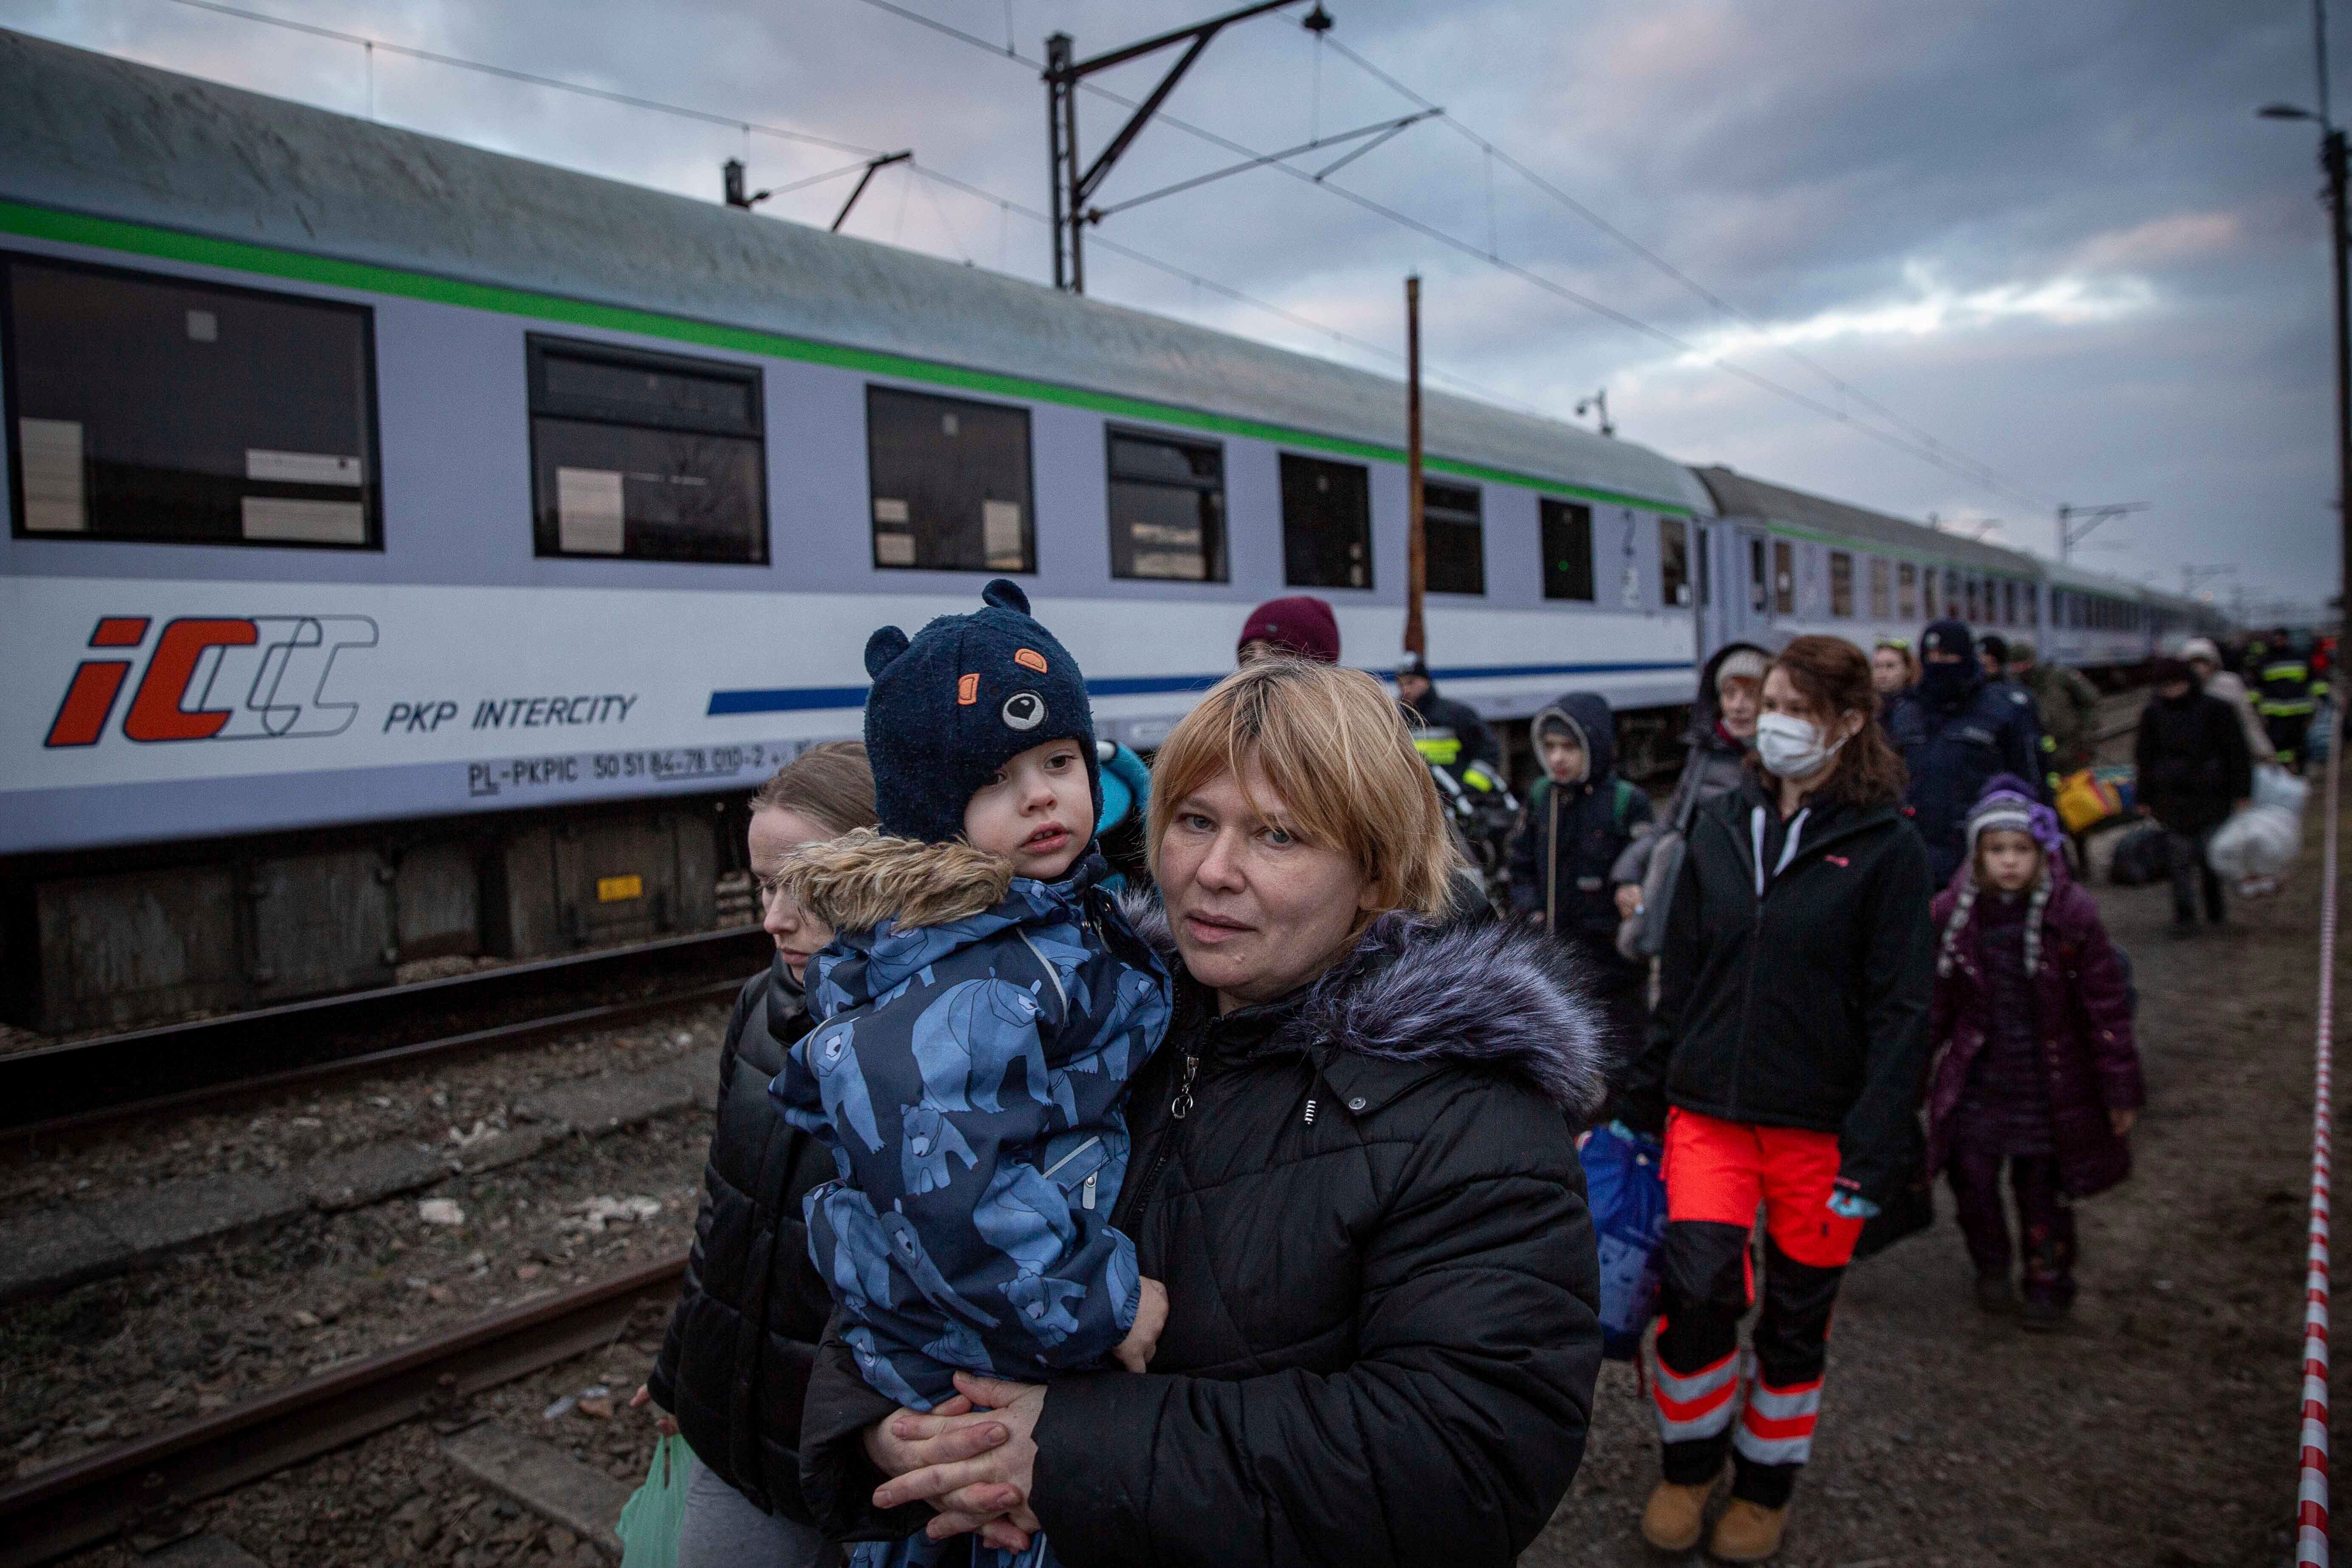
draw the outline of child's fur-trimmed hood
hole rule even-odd
[[[1395,1062],[1450,1063],[1503,1071],[1529,1084],[1584,1126],[1607,1102],[1612,1063],[1599,1008],[1589,999],[1578,960],[1561,944],[1531,924],[1463,921],[1433,922],[1393,912],[1375,920],[1349,954],[1311,985],[1288,1032],[1307,1042]],[[1138,933],[1181,966],[1168,918],[1157,900],[1129,894],[1121,910]]]
[[[887,836],[871,828],[858,828],[833,840],[802,846],[787,858],[776,879],[782,891],[811,914],[840,931],[866,931],[888,918],[901,930],[935,926],[981,914],[1005,899],[1016,873],[1011,860],[959,841],[930,843]]]

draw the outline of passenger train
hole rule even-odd
[[[448,953],[530,956],[713,924],[715,878],[736,852],[724,812],[802,746],[859,732],[866,633],[971,607],[987,575],[1014,575],[1088,671],[1101,732],[1147,749],[1227,669],[1247,606],[1289,590],[1333,603],[1351,664],[1390,665],[1402,636],[1407,499],[1401,388],[1386,378],[941,260],[510,157],[0,32],[0,419],[5,425],[0,784],[0,1016],[46,1030],[89,1029],[390,982],[404,961]],[[1641,738],[1670,735],[1705,652],[1727,638],[1910,631],[1934,613],[2031,628],[2069,663],[2123,668],[2200,613],[2192,605],[1559,424],[1432,392],[1426,399],[1429,646],[1444,689],[1508,726],[1568,686],[1603,691]]]

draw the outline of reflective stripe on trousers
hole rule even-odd
[[[1656,1361],[1653,1399],[1662,1442],[1684,1442],[1719,1436],[1729,1426],[1739,1382],[1741,1354],[1735,1350],[1709,1367],[1685,1375],[1675,1373],[1662,1360]]]
[[[1777,1390],[1759,1378],[1750,1389],[1734,1440],[1736,1451],[1752,1463],[1766,1465],[1801,1465],[1807,1462],[1820,1407],[1822,1379]]]

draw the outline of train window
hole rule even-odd
[[[1874,619],[1885,620],[1893,615],[1891,587],[1891,563],[1881,558],[1872,557],[1869,562],[1869,614]]]
[[[1280,461],[1286,584],[1296,587],[1369,588],[1373,586],[1368,471],[1365,467],[1283,453]]]
[[[1591,507],[1546,498],[1539,502],[1543,593],[1546,599],[1591,602],[1595,599]]]
[[[1919,614],[1917,589],[1918,570],[1913,563],[1904,563],[1897,565],[1897,593],[1896,617],[1906,622],[1918,618]]]
[[[1029,414],[1027,409],[868,385],[866,398],[874,566],[877,568],[1026,573],[1036,571]]]
[[[1956,570],[1947,569],[1942,573],[1942,585],[1941,601],[1943,607],[1942,614],[1949,618],[1962,616],[1962,592],[1959,574]]]
[[[1759,615],[1766,611],[1768,601],[1768,574],[1765,542],[1759,539],[1750,539],[1749,543],[1749,610]]]
[[[0,265],[0,321],[4,321],[13,523],[16,534],[162,542],[381,549],[381,505],[375,447],[372,312],[364,307],[18,258]]]
[[[1115,577],[1222,583],[1227,580],[1222,447],[1215,444],[1176,440],[1154,434],[1111,427],[1107,434],[1112,574]]]
[[[1483,557],[1482,493],[1477,488],[1423,482],[1425,585],[1428,591],[1477,595],[1485,593]]]
[[[1693,527],[1696,539],[1695,552],[1696,567],[1698,602],[1701,607],[1712,606],[1712,552],[1714,538],[1706,527],[1694,522]]]
[[[1853,556],[1849,552],[1833,551],[1829,552],[1830,610],[1832,616],[1851,619],[1854,612]]]
[[[761,379],[757,368],[616,348],[532,334],[528,339],[535,552],[541,556],[594,556],[760,565],[768,559]]]
[[[1687,525],[1682,519],[1662,518],[1659,522],[1660,568],[1660,603],[1665,607],[1685,607],[1691,604],[1691,590]]]
[[[1779,615],[1793,615],[1795,611],[1795,576],[1792,547],[1789,542],[1777,540],[1772,542],[1774,610]]]
[[[1965,580],[1964,588],[1965,603],[1964,618],[1972,626],[1980,625],[1984,620],[1982,602],[1979,581],[1972,575]]]

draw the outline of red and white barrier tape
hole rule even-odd
[[[2333,978],[2336,950],[2339,764],[2344,737],[2341,708],[2331,738],[2326,784],[2319,978],[2315,1042],[2311,1204],[2308,1234],[2297,1531],[2297,1568],[2326,1568],[2329,1562],[2329,1321]]]

